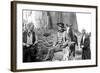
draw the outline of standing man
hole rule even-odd
[[[36,49],[35,51],[33,44],[34,45],[36,41],[35,31],[34,33],[34,27],[33,23],[29,23],[28,25],[27,23],[27,28],[23,33],[23,62],[31,62],[35,60],[35,56],[33,59],[33,54],[36,53]]]
[[[83,28],[82,33],[82,37],[80,46],[82,47],[82,59],[90,59],[91,58],[90,55],[91,57],[90,52],[90,40],[86,33],[86,32]]]

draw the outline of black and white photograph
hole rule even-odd
[[[85,13],[69,12],[49,11],[41,11],[27,10],[23,10],[23,19],[22,24],[23,32],[22,36],[23,34],[23,61],[24,63],[31,62],[35,62],[52,61],[63,61],[78,60],[82,60],[91,59],[91,46],[90,48],[91,42],[91,14],[89,13]],[[84,18],[86,19],[83,19]]]
[[[11,63],[12,71],[25,71],[36,70],[61,69],[72,68],[89,67],[93,67],[97,66],[97,6],[79,5],[62,4],[50,3],[27,2],[20,2],[14,1],[16,2],[12,2],[12,23],[11,27],[12,31],[12,38],[11,59]]]

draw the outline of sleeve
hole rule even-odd
[[[34,44],[36,40],[36,36],[34,31],[33,34],[32,43]]]
[[[27,43],[27,32],[23,32],[23,43]]]

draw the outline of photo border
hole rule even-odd
[[[79,68],[90,67],[94,67],[98,66],[98,22],[97,24],[98,20],[98,7],[97,6],[83,5],[68,4],[53,3],[48,3],[38,2],[34,2],[20,1],[11,1],[11,71],[15,72],[28,71],[35,71],[39,70],[37,71],[42,70],[46,70],[61,69],[67,69],[71,68],[69,69],[75,68]],[[62,67],[58,67],[46,68],[42,68],[32,69],[34,68],[30,69],[17,69],[17,41],[16,43],[17,37],[17,29],[16,31],[17,27],[16,28],[17,24],[17,4],[32,4],[39,5],[43,5],[47,6],[45,5],[54,6],[60,6],[75,7],[89,8],[93,8],[96,9],[96,21],[95,19],[96,23],[95,22],[96,26],[96,64],[94,65],[90,65],[86,66],[88,65],[78,66],[74,66]]]

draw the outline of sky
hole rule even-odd
[[[81,33],[82,29],[85,29],[87,33],[88,32],[91,32],[91,14],[86,13],[88,14],[84,13],[76,13],[77,19],[78,28]]]

